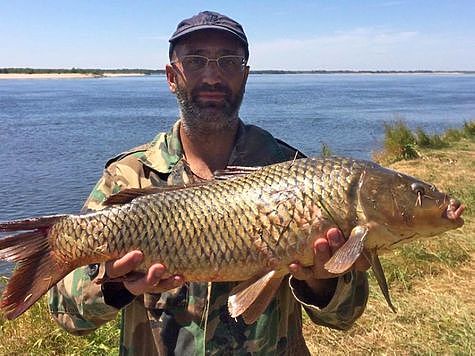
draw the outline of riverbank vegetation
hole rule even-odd
[[[439,149],[448,148],[452,144],[462,140],[475,141],[475,121],[465,122],[461,129],[453,128],[449,129],[441,134],[432,134],[428,133],[421,128],[417,128],[414,132],[406,125],[404,121],[400,120],[393,123],[384,125],[385,136],[382,150],[375,153],[373,158],[377,161],[383,164],[390,164],[402,160],[422,158],[423,156],[422,150],[427,149]]]
[[[475,294],[473,288],[475,280],[475,173],[475,121],[464,123],[462,128],[449,130],[440,135],[429,134],[419,129],[412,131],[401,121],[386,127],[384,150],[375,155],[375,159],[381,162],[391,162],[390,167],[430,182],[460,199],[466,206],[464,227],[425,241],[416,241],[381,257],[393,300],[398,312],[392,313],[381,294],[375,280],[370,272],[370,295],[365,313],[349,331],[344,332],[316,326],[304,315],[304,334],[313,355],[394,354],[473,354],[475,341]],[[44,297],[40,302],[15,321],[6,321],[0,314],[0,354],[21,355],[26,353],[36,355],[118,355],[119,333],[118,329],[119,319],[102,327],[88,336],[76,337],[70,335],[58,327],[51,319],[47,310],[46,302]],[[417,155],[409,154],[413,150]]]
[[[0,68],[0,74],[81,74],[88,75],[101,76],[105,74],[142,74],[146,75],[157,74],[165,74],[165,70],[139,69],[108,69],[86,68],[74,68],[69,69],[59,68],[44,69],[32,68]]]

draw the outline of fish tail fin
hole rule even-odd
[[[0,224],[0,231],[26,231],[0,238],[0,259],[18,263],[3,293],[0,303],[0,307],[4,312],[7,318],[11,320],[17,317],[29,308],[55,284],[70,272],[74,267],[57,260],[51,250],[49,243],[49,232],[52,225],[65,215],[50,216],[50,217],[13,221]]]

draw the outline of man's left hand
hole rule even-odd
[[[336,286],[334,283],[329,283],[329,280],[341,276],[328,272],[324,267],[325,264],[333,255],[345,242],[342,232],[339,229],[333,228],[327,231],[325,237],[319,238],[315,241],[313,246],[314,256],[314,265],[309,267],[303,267],[297,262],[290,264],[289,269],[290,273],[297,279],[304,280],[313,292],[318,295],[322,292],[328,292],[327,288],[330,285]],[[364,256],[360,256],[356,261],[352,268],[359,271],[365,271],[371,266]]]

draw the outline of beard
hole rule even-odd
[[[202,84],[189,93],[183,88],[178,86],[176,90],[176,94],[183,126],[185,132],[189,135],[205,135],[213,132],[217,133],[231,129],[235,126],[238,120],[238,114],[244,93],[244,85],[234,97],[231,91],[228,87],[221,84],[212,85]],[[218,103],[212,102],[203,102],[199,100],[199,93],[203,91],[213,91],[225,93],[224,100]]]

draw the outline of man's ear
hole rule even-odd
[[[243,71],[244,71],[243,76],[243,88],[245,89],[247,81],[248,76],[250,71],[250,66],[246,65]]]
[[[176,93],[177,85],[177,74],[175,70],[172,65],[168,64],[167,64],[165,69],[166,73],[167,80],[169,87],[169,88],[172,93]]]

